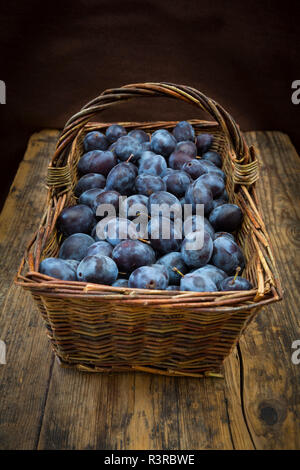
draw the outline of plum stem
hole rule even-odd
[[[197,156],[194,158],[198,159],[202,159],[202,157],[201,156]]]
[[[184,275],[180,270],[179,272],[178,268],[174,267],[171,269],[182,277],[184,277]]]
[[[132,153],[126,161],[127,162],[129,162],[134,156]]]
[[[236,272],[233,279],[230,283],[232,285],[233,285],[237,277],[239,272],[240,272],[241,268],[239,265],[236,269]]]
[[[141,212],[138,211],[136,214],[138,216],[142,215],[143,214],[145,213]],[[150,220],[151,218],[151,217],[148,213],[147,216]]]
[[[136,238],[140,241],[146,243],[150,245],[151,244],[150,241],[146,240],[142,238]]]

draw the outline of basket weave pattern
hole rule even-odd
[[[16,282],[30,291],[44,319],[52,346],[62,365],[95,372],[138,370],[159,374],[197,376],[217,374],[224,359],[231,351],[246,326],[264,305],[281,299],[282,292],[266,229],[260,211],[255,190],[255,183],[258,178],[258,163],[254,147],[248,148],[237,126],[231,116],[218,104],[193,88],[163,83],[148,83],[131,85],[104,92],[68,121],[57,144],[57,148],[50,164],[47,179],[49,189],[47,207],[39,229],[27,249],[16,277]],[[223,170],[227,177],[226,187],[231,202],[240,206],[245,217],[237,238],[246,258],[245,275],[255,287],[250,291],[201,293],[145,290],[63,281],[40,274],[38,270],[40,261],[46,257],[57,256],[61,238],[55,227],[57,218],[63,208],[77,203],[73,191],[78,179],[77,164],[83,152],[83,140],[86,133],[92,130],[104,131],[111,123],[88,123],[98,112],[121,101],[142,97],[162,97],[181,99],[199,107],[210,114],[216,121],[189,120],[197,134],[208,132],[214,135],[213,150],[219,152],[223,159]],[[128,130],[140,128],[150,133],[159,128],[172,129],[178,121],[162,122],[147,123],[125,122],[120,123]]]

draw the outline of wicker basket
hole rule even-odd
[[[193,88],[165,83],[143,83],[107,90],[88,104],[68,121],[57,144],[56,150],[49,167],[47,180],[49,189],[47,207],[39,229],[27,249],[16,277],[16,283],[30,291],[44,319],[52,346],[61,365],[94,372],[129,371],[135,370],[167,375],[201,376],[218,375],[224,358],[228,355],[248,323],[263,306],[281,299],[282,292],[266,229],[260,211],[255,191],[255,183],[258,178],[258,163],[253,146],[248,148],[234,120],[220,105]],[[78,179],[76,166],[83,151],[83,139],[88,130],[105,130],[111,123],[101,124],[89,122],[98,112],[120,102],[141,97],[166,97],[179,99],[195,105],[210,114],[215,121],[190,120],[197,134],[207,132],[214,135],[213,149],[219,152],[223,159],[223,169],[227,176],[226,188],[231,202],[239,205],[244,214],[244,220],[237,237],[247,262],[244,274],[255,287],[250,291],[230,292],[189,293],[122,288],[79,282],[65,282],[38,273],[39,262],[44,258],[58,255],[60,236],[55,227],[57,218],[63,208],[77,203],[72,191]],[[150,133],[159,128],[173,128],[178,121],[145,123],[129,122],[120,122],[127,130],[138,128]]]

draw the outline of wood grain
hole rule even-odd
[[[255,449],[300,448],[299,437],[299,367],[291,363],[291,342],[300,338],[298,313],[300,304],[296,294],[298,282],[299,214],[297,179],[299,175],[299,158],[287,136],[280,133],[260,132],[246,133],[246,139],[258,147],[263,161],[262,174],[258,187],[264,209],[265,221],[268,227],[285,289],[285,301],[263,310],[247,329],[239,345],[224,362],[224,379],[202,379],[156,376],[140,373],[123,373],[112,375],[84,373],[61,368],[53,357],[40,316],[29,295],[11,283],[28,239],[37,227],[45,197],[43,178],[58,135],[57,131],[44,131],[32,137],[1,216],[1,290],[2,312],[0,319],[0,338],[7,342],[7,364],[0,366],[0,449]]]
[[[36,310],[31,299],[28,295],[13,284],[13,279],[24,251],[26,244],[33,233],[38,227],[46,197],[46,189],[44,183],[44,176],[48,165],[49,155],[54,149],[58,131],[46,131],[33,135],[29,142],[25,156],[18,170],[5,205],[1,214],[0,235],[1,244],[0,269],[1,314],[0,319],[0,339],[5,341],[7,349],[6,365],[0,365],[0,449],[34,449],[37,443],[47,394],[53,360],[53,356],[51,352],[41,319]]]
[[[300,160],[288,136],[280,133],[251,132],[246,135],[248,144],[252,144],[258,147],[261,153],[261,182],[258,186],[258,195],[263,207],[264,219],[269,232],[285,292],[284,301],[261,312],[250,326],[240,342],[240,354],[241,352],[245,411],[246,418],[255,447],[259,449],[300,449],[300,365],[294,365],[291,359],[293,341],[300,338],[299,294],[300,284],[300,260],[299,256],[300,240],[300,201],[299,190]]]

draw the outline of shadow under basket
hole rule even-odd
[[[47,180],[49,190],[46,210],[37,233],[29,244],[16,277],[16,283],[30,291],[44,319],[51,344],[61,365],[93,372],[141,371],[172,376],[219,376],[223,362],[237,342],[246,327],[263,306],[282,299],[282,291],[268,236],[256,195],[255,188],[259,167],[254,147],[248,148],[233,118],[217,103],[193,88],[167,83],[143,83],[107,90],[88,104],[68,121],[58,141],[56,150],[49,166]],[[113,105],[141,97],[166,97],[183,100],[209,113],[215,121],[188,120],[194,127],[196,134],[209,133],[214,135],[213,147],[222,157],[229,200],[240,207],[244,216],[242,226],[237,235],[237,240],[245,255],[246,265],[243,276],[249,279],[254,287],[252,290],[231,292],[184,292],[149,290],[113,287],[104,285],[62,281],[38,273],[40,261],[48,256],[57,256],[61,237],[56,228],[56,220],[63,208],[77,203],[73,191],[78,180],[77,163],[83,152],[83,140],[86,133],[92,130],[105,131],[111,123],[91,123],[97,113]],[[127,130],[142,129],[149,133],[159,128],[172,129],[178,121],[166,122],[120,122]]]

